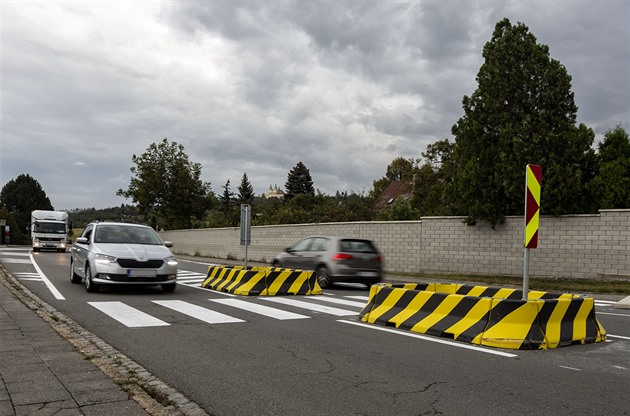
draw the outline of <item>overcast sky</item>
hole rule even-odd
[[[288,173],[300,160],[309,168],[315,188],[328,195],[340,191],[369,192],[373,180],[383,177],[388,164],[397,157],[419,158],[429,144],[445,138],[452,140],[451,127],[463,114],[462,98],[474,92],[484,44],[490,40],[495,24],[505,17],[526,24],[539,42],[549,46],[550,56],[560,61],[570,74],[580,121],[593,129],[599,140],[604,132],[620,124],[629,132],[630,73],[628,0],[484,1],[100,1],[1,1],[1,89],[0,187],[21,174],[31,174],[41,185],[56,209],[105,208],[133,202],[117,196],[116,191],[129,185],[133,154],[139,155],[164,137],[183,145],[191,161],[202,164],[202,180],[210,182],[217,194],[229,178],[233,192],[246,171],[256,194],[266,193],[271,184],[284,188]]]

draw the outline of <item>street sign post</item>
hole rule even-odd
[[[251,206],[247,204],[241,204],[240,229],[240,244],[245,246],[244,266],[247,270],[248,252],[248,246],[250,245],[251,237]]]
[[[529,263],[530,249],[537,248],[538,240],[539,219],[542,170],[541,166],[529,164],[526,167],[525,205],[525,239],[524,244],[525,250],[523,280],[523,300],[528,300],[529,282]]]

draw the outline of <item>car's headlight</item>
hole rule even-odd
[[[96,254],[94,259],[96,263],[105,264],[109,264],[116,263],[116,257],[106,255],[102,254]]]
[[[167,257],[165,260],[169,266],[177,266],[178,264],[177,258],[174,256],[170,256],[172,257]]]

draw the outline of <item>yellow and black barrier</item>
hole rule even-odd
[[[255,296],[298,295],[314,295],[321,294],[322,290],[313,271],[308,271],[266,267],[253,267],[246,269],[242,267],[209,266],[206,279],[201,283],[202,287],[238,295]]]
[[[600,342],[606,339],[606,333],[596,317],[593,298],[567,294],[557,294],[533,291],[528,293],[528,300],[522,300],[522,291],[514,289],[495,288],[455,284],[408,284],[402,285],[380,284],[371,286],[369,301],[360,314],[361,321],[394,327],[420,333],[443,337],[479,345],[512,349],[546,349],[578,343]]]

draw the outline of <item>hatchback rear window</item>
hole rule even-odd
[[[351,240],[347,239],[340,241],[340,247],[342,252],[359,252],[376,253],[377,251],[371,242],[367,240]]]

